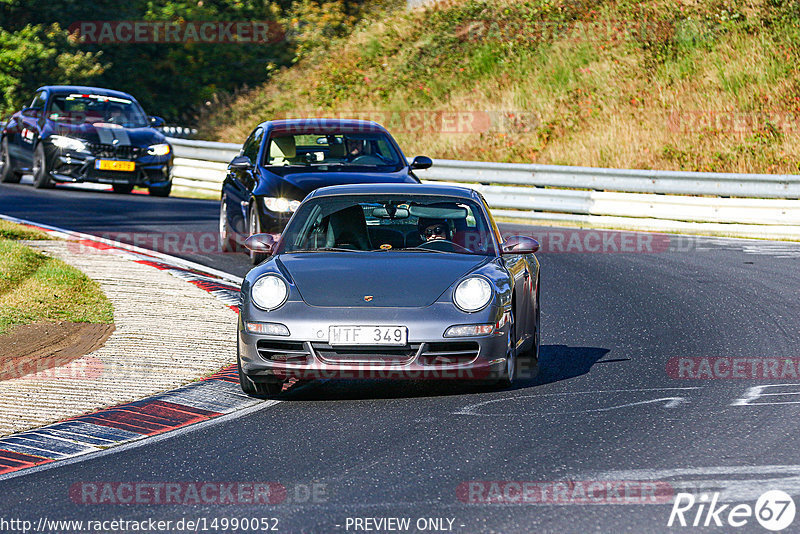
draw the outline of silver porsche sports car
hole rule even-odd
[[[532,237],[516,236],[503,240],[482,196],[469,188],[424,184],[338,185],[317,189],[302,202],[281,235],[255,234],[246,241],[249,249],[268,254],[268,259],[250,271],[242,284],[238,341],[239,378],[244,393],[259,396],[279,394],[286,379],[440,379],[477,380],[507,387],[526,369],[533,369],[539,350],[539,263],[534,255],[539,245]]]

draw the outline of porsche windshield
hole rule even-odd
[[[130,128],[135,128],[148,126],[147,117],[138,105],[130,99],[109,96],[90,94],[57,94],[52,97],[48,116],[52,121],[75,124],[86,123],[100,123]]]
[[[367,170],[373,172],[395,172],[400,170],[406,165],[400,154],[394,147],[388,136],[382,133],[368,132],[341,133],[320,131],[311,133],[274,135],[269,139],[264,162],[271,172],[281,175],[299,172]]]
[[[492,255],[496,252],[491,229],[478,204],[470,200],[460,198],[426,195],[356,195],[321,197],[303,204],[285,230],[282,239],[282,252],[361,251],[403,251]]]

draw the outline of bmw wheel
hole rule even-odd
[[[172,182],[170,182],[164,186],[152,186],[148,187],[148,191],[150,196],[159,197],[167,197],[170,195],[172,187]]]
[[[34,187],[38,189],[45,189],[52,188],[54,185],[50,174],[50,170],[47,164],[46,157],[43,144],[40,141],[36,146],[34,151],[33,168]]]
[[[8,142],[7,138],[4,138],[0,147],[0,151],[2,151],[2,156],[0,156],[0,182],[7,183],[19,183],[21,179],[21,174],[13,170],[8,149]]]

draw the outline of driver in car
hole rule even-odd
[[[356,139],[348,138],[346,141],[347,160],[352,161],[361,156],[367,155],[366,145],[366,141],[362,139]]]
[[[446,221],[441,220],[421,219],[418,222],[419,235],[424,242],[428,242],[438,240],[449,240],[449,228]]]

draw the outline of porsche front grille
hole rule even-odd
[[[404,347],[377,347],[367,348],[345,347],[334,347],[325,343],[312,343],[313,350],[320,359],[328,363],[366,363],[395,365],[409,363],[414,359],[420,347],[419,343]]]
[[[420,363],[424,365],[442,365],[465,364],[471,363],[477,358],[479,350],[479,343],[472,341],[449,341],[447,342],[435,342],[426,344],[420,356]]]
[[[274,362],[303,364],[308,362],[309,352],[306,350],[304,342],[261,340],[257,342],[257,350],[262,359]]]

